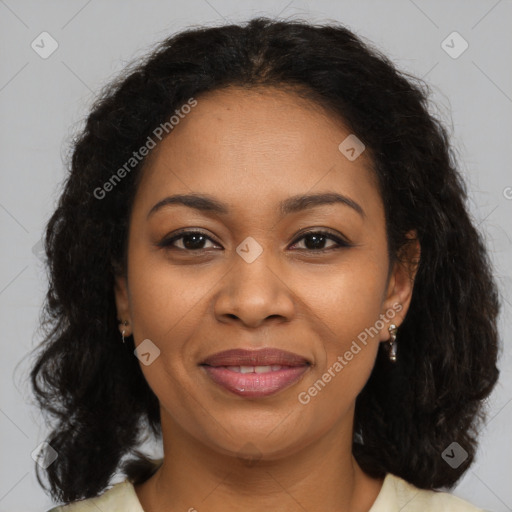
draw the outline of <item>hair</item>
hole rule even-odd
[[[38,407],[54,420],[47,440],[59,457],[44,470],[52,497],[67,502],[99,495],[119,470],[134,484],[144,482],[159,466],[137,450],[143,434],[161,435],[159,401],[146,381],[134,353],[133,337],[121,344],[114,295],[115,276],[126,270],[127,233],[132,203],[147,157],[140,160],[101,200],[96,192],[144,145],[158,127],[191,98],[232,86],[245,88],[270,87],[295,91],[343,122],[367,147],[384,206],[388,249],[392,261],[399,261],[409,241],[406,234],[414,229],[422,248],[409,310],[397,333],[398,362],[390,363],[384,350],[379,350],[371,376],[355,402],[353,453],[362,469],[375,478],[390,472],[423,489],[453,486],[474,460],[479,428],[485,418],[484,403],[497,381],[499,298],[485,246],[466,209],[467,193],[444,124],[428,111],[429,87],[421,80],[401,71],[384,55],[336,21],[320,26],[301,21],[280,21],[259,17],[238,25],[190,28],[168,38],[101,90],[78,137],[73,141],[69,169],[57,206],[47,224],[44,240],[48,268],[49,285],[41,315],[44,337],[29,376]],[[447,464],[441,454],[454,441],[467,452],[467,459],[456,469]],[[37,481],[45,488],[36,464]],[[121,464],[122,458],[137,455]]]

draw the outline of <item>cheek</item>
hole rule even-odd
[[[315,292],[303,290],[309,300],[308,304],[324,328],[320,337],[323,353],[314,374],[307,384],[313,386],[303,390],[314,400],[318,400],[318,404],[323,403],[338,404],[331,409],[325,407],[326,414],[339,415],[356,397],[364,386],[372,371],[380,340],[382,298],[385,290],[386,280],[385,267],[368,258],[355,258],[347,266],[330,272],[328,277],[316,280]]]
[[[313,313],[320,314],[322,318],[329,328],[333,347],[343,349],[344,344],[358,335],[361,331],[375,324],[380,314],[386,286],[386,267],[361,252],[355,254],[339,265],[317,275],[315,279],[309,279],[302,293]]]
[[[144,247],[135,246],[130,253],[128,280],[130,289],[131,312],[133,319],[133,335],[137,347],[148,338],[159,350],[158,356],[148,365],[143,364],[142,359],[140,366],[147,382],[162,404],[171,404],[174,411],[185,410],[191,407],[188,398],[193,391],[189,384],[190,379],[184,366],[187,356],[187,340],[194,336],[194,332],[200,327],[198,316],[207,291],[214,282],[205,275],[206,281],[191,278],[191,273],[179,267],[170,265],[164,258],[156,257]]]
[[[345,257],[330,265],[289,264],[281,275],[286,287],[291,290],[290,301],[294,302],[296,320],[314,324],[327,354],[345,352],[345,346],[367,328],[373,325],[378,318],[385,286],[386,271],[381,259],[374,257],[374,251],[367,249],[352,249]],[[129,270],[130,298],[134,323],[134,335],[136,342],[147,338],[168,351],[172,344],[173,352],[180,349],[180,340],[186,340],[207,320],[203,317],[210,308],[208,302],[212,289],[219,286],[219,280],[233,278],[224,272],[201,266],[172,264],[160,255],[152,253],[140,245],[135,245],[130,254]]]
[[[208,291],[214,283],[213,277],[206,272],[201,273],[201,279],[197,278],[198,273],[179,265],[172,265],[162,257],[151,254],[144,248],[135,247],[132,252],[129,267],[130,299],[134,321],[134,335],[136,340],[150,338],[158,345],[169,346],[169,340],[173,340],[173,346],[177,349],[177,343],[186,333],[190,329],[197,325],[197,318]]]

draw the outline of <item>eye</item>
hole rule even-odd
[[[323,230],[318,230],[316,231],[310,231],[306,233],[302,233],[301,237],[296,239],[294,246],[299,241],[304,240],[305,248],[299,248],[302,250],[306,250],[316,252],[321,252],[333,250],[343,247],[351,247],[351,244],[344,240],[340,237],[330,232]],[[335,242],[335,245],[327,248],[323,247],[326,240],[331,240]]]
[[[303,232],[300,237],[295,239],[292,246],[303,240],[305,247],[299,248],[299,250],[304,250],[314,252],[323,252],[338,249],[344,247],[350,247],[353,245],[340,237],[328,231],[322,230]],[[156,245],[160,247],[170,249],[176,249],[191,252],[198,252],[207,249],[204,244],[208,242],[217,243],[204,233],[200,231],[187,230],[177,233],[170,237],[164,239]],[[324,245],[327,240],[335,242],[334,246],[325,248]]]
[[[157,246],[171,249],[176,248],[180,250],[193,251],[200,251],[205,249],[204,244],[207,241],[213,241],[210,237],[199,231],[182,231],[169,238],[165,238],[157,244]],[[174,243],[178,241],[181,241],[181,248]]]

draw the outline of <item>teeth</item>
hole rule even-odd
[[[271,371],[271,366],[257,366],[255,367],[254,368],[254,372],[257,373],[265,373]]]
[[[249,373],[265,373],[279,370],[283,367],[280,365],[268,365],[264,366],[227,366],[226,368],[234,372],[246,374]]]

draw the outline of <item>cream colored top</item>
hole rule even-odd
[[[388,472],[385,478],[381,489],[369,512],[484,512],[484,511],[457,497],[445,492],[423,490]],[[63,506],[53,508],[46,512],[144,512],[133,486],[127,479],[114,485],[98,497],[86,499]]]

